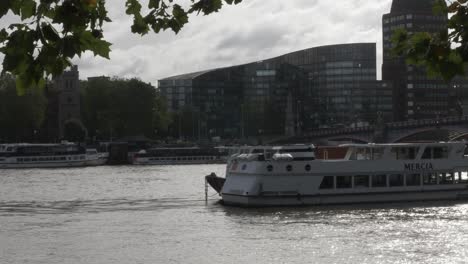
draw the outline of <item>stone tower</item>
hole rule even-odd
[[[74,65],[69,71],[65,71],[62,75],[54,79],[54,89],[57,93],[58,98],[57,103],[58,120],[59,134],[58,134],[60,139],[64,137],[65,126],[67,122],[75,122],[81,125],[80,90],[79,75],[78,66]]]

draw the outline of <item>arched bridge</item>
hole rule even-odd
[[[378,125],[356,128],[335,128],[315,130],[305,132],[302,136],[295,137],[293,141],[323,142],[328,141],[366,143],[374,142],[383,143],[415,142],[422,141],[453,141],[468,140],[468,116],[452,117],[436,119],[415,120],[411,121],[387,123]]]

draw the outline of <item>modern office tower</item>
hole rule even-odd
[[[327,126],[351,126],[357,123],[372,123],[380,116],[388,121],[392,120],[392,84],[376,80],[376,43],[355,43],[320,47],[303,50],[270,59],[242,65],[187,74],[166,78],[159,81],[159,87],[163,96],[167,99],[169,110],[183,117],[178,127],[184,127],[182,136],[192,138],[214,136],[231,137],[235,138],[265,134],[290,134],[292,130],[296,135],[306,130]],[[286,122],[288,115],[294,124],[292,128]],[[287,113],[288,106],[292,113]]]
[[[383,16],[383,56],[382,79],[393,83],[394,87],[394,112],[396,120],[405,120],[429,118],[457,115],[455,96],[456,95],[453,83],[448,83],[438,78],[431,78],[427,76],[426,71],[422,68],[405,64],[405,58],[392,56],[392,34],[397,29],[402,28],[410,33],[423,32],[437,33],[442,31],[446,31],[447,17],[443,15],[438,15],[433,12],[433,0],[393,0],[391,12]]]

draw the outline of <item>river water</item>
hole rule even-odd
[[[214,172],[223,176],[224,165],[196,165],[198,166],[100,167],[77,169],[0,170],[0,263],[45,263],[49,264],[164,263],[466,263],[468,259],[468,204],[442,203],[384,204],[379,205],[252,209],[225,207],[217,203],[218,198],[211,189],[208,203],[204,198],[204,175]]]

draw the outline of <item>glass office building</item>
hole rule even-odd
[[[296,133],[325,126],[350,126],[359,121],[373,123],[379,115],[388,121],[392,119],[393,88],[391,83],[376,80],[376,43],[355,43],[312,48],[257,62],[170,77],[159,81],[159,87],[162,93],[166,97],[169,109],[174,113],[190,112],[193,120],[183,123],[192,123],[193,127],[184,130],[193,132],[185,137],[195,137],[217,136],[237,138],[262,134],[275,135],[282,135],[288,129],[286,119],[288,115],[294,117],[294,129]]]
[[[432,78],[428,77],[426,71],[422,68],[405,64],[405,59],[401,57],[394,57],[391,52],[392,44],[391,40],[393,32],[397,29],[402,28],[410,33],[421,32],[437,33],[443,31],[447,31],[447,16],[441,15],[435,15],[433,12],[433,0],[393,0],[390,14],[385,14],[382,19],[383,27],[383,56],[382,79],[393,83],[395,96],[394,107],[396,120],[404,120],[432,118],[454,115],[457,113],[456,104],[456,90],[451,88],[460,86],[453,83],[448,83],[439,78]]]

